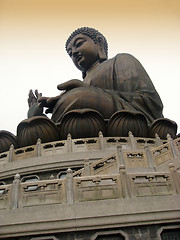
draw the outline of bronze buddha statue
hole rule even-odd
[[[85,118],[84,123],[88,124],[87,113],[92,112],[93,120],[95,115],[102,119],[104,122],[102,129],[97,129],[92,135],[96,132],[103,129],[108,128],[107,122],[111,121],[111,117],[117,113],[122,122],[126,125],[120,124],[120,128],[127,128],[124,134],[131,130],[133,119],[135,119],[133,128],[139,129],[143,127],[147,128],[144,134],[144,138],[148,136],[148,129],[152,124],[154,120],[163,118],[162,109],[163,111],[163,105],[159,96],[151,80],[143,67],[139,61],[131,55],[123,53],[116,55],[113,59],[108,59],[108,45],[104,36],[98,31],[92,28],[84,27],[76,30],[71,34],[66,43],[66,50],[75,65],[82,73],[83,81],[74,79],[58,85],[57,88],[63,91],[61,94],[55,97],[44,97],[36,90],[34,95],[31,89],[28,100],[29,104],[28,118],[43,115],[43,107],[47,108],[45,113],[52,113],[52,121],[59,127],[61,136],[61,124],[63,128],[67,128],[62,138],[70,132],[73,127],[72,123],[74,117]],[[89,125],[83,127],[85,132]],[[138,129],[136,136],[141,134]],[[87,137],[87,134],[82,134],[82,137]],[[96,125],[94,121],[91,128]],[[107,131],[111,133],[111,129]],[[126,120],[124,120],[124,115]]]
[[[128,110],[134,112],[140,112],[144,114],[149,124],[155,119],[163,117],[162,112],[163,106],[161,100],[148,75],[138,60],[128,54],[119,54],[111,59],[107,59],[107,42],[104,36],[95,29],[85,27],[78,29],[71,34],[66,43],[66,49],[73,62],[78,69],[82,71],[83,77],[83,81],[77,80],[71,80],[57,86],[59,90],[66,90],[63,94],[53,98],[38,98],[41,107],[48,107],[47,112],[52,112],[52,119],[55,123],[59,122],[64,114],[70,110],[88,108],[96,110],[106,119],[109,119],[114,112],[121,110]],[[29,101],[36,101],[31,90],[29,98]],[[29,113],[29,116],[33,116],[37,114]]]

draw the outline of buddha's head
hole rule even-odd
[[[98,62],[102,62],[107,59],[108,49],[108,45],[106,40],[104,36],[98,31],[92,28],[84,27],[80,28],[79,28],[72,33],[69,37],[66,43],[66,50],[77,68],[81,70],[84,73],[89,70],[92,66]]]

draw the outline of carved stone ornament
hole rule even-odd
[[[0,133],[0,153],[4,152],[9,150],[11,145],[14,145],[14,149],[15,148],[17,147],[17,143],[15,135],[14,135],[11,133],[7,131],[3,130],[1,130]]]
[[[85,138],[94,137],[98,136],[99,131],[103,132],[104,135],[105,133],[105,122],[102,117],[97,111],[89,109],[77,109],[79,110],[74,110],[70,111],[64,115],[59,126],[61,139],[66,139],[68,134],[70,133],[73,139],[74,138]]]
[[[107,131],[107,136],[122,136],[126,137],[128,136],[128,132],[131,131],[135,137],[147,137],[148,129],[147,123],[146,119],[143,114],[136,112],[138,113],[134,113],[129,111],[119,111],[115,113],[114,113],[110,119],[108,124]]]
[[[54,141],[59,140],[59,135],[58,130],[56,126],[51,120],[46,117],[40,116],[37,117],[33,117],[33,118],[26,119],[21,122],[20,123],[17,128],[17,139],[19,147],[23,147],[25,146],[32,145],[36,144],[37,140],[40,138],[42,143]]]

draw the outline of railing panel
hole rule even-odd
[[[154,162],[156,166],[158,166],[172,159],[173,157],[172,151],[170,146],[169,143],[167,143],[165,144],[160,146],[152,150],[152,154],[154,158]]]
[[[149,167],[149,165],[146,153],[145,151],[124,151],[125,166],[128,168],[145,168]]]
[[[25,183],[21,183],[20,196],[20,205],[21,207],[25,207],[37,205],[52,204],[58,204],[66,202],[66,198],[65,181],[56,179],[57,180],[49,180],[33,182]]]
[[[25,147],[17,149],[14,149],[13,153],[12,160],[22,160],[26,158],[31,158],[37,156],[37,149],[36,145],[32,145],[32,146]]]
[[[128,174],[132,188],[134,195],[134,196],[138,197],[147,196],[153,196],[168,195],[172,195],[174,192],[174,188],[173,183],[170,179],[170,175],[169,173],[163,174],[165,173],[152,173],[150,174],[132,174]]]
[[[1,185],[0,188],[0,210],[4,209],[8,209],[10,208],[11,200],[12,185]]]
[[[179,151],[180,151],[180,138],[178,138],[174,140],[174,142]]]
[[[47,143],[41,144],[41,155],[49,156],[50,155],[58,154],[67,153],[67,141],[65,140],[63,141],[59,141]]]
[[[88,138],[84,139],[78,139],[72,140],[72,150],[73,152],[77,152],[95,150],[100,150],[100,147],[99,138]]]
[[[89,201],[100,200],[109,199],[113,199],[122,197],[121,188],[122,190],[119,175],[115,175],[111,176],[107,176],[99,177],[95,176],[89,177],[83,178],[85,177],[79,178],[74,178],[74,194],[75,200],[76,202]]]
[[[9,151],[1,153],[0,154],[0,165],[8,162],[9,156]]]
[[[90,166],[90,169],[91,175],[109,174],[118,173],[119,169],[118,170],[118,165],[117,158],[115,154],[113,154],[113,155],[107,158],[104,158],[99,160],[94,163],[93,162]]]

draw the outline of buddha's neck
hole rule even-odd
[[[89,72],[90,72],[100,64],[99,60],[95,62],[86,72],[87,75]]]
[[[96,72],[96,68],[99,66],[100,62],[98,61],[94,63],[91,67],[91,69],[90,67],[86,73],[86,75],[83,81],[88,85],[90,85],[91,79],[94,72],[95,70]]]

